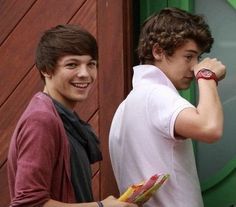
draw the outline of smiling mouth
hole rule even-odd
[[[89,83],[72,83],[72,84],[74,87],[84,89],[88,87],[89,85]]]

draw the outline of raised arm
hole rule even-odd
[[[199,96],[199,100],[198,104],[196,108],[187,108],[180,112],[176,120],[175,125],[175,133],[181,136],[186,138],[190,138],[205,142],[210,143],[217,141],[222,135],[223,131],[223,112],[221,103],[217,89],[217,82],[213,79],[209,79],[200,78],[198,81]],[[225,67],[221,62],[216,59],[206,58],[198,64],[194,66],[193,71],[194,69],[195,78],[199,71],[203,69],[207,69],[213,72],[218,80],[218,81],[222,80],[225,76],[226,71]]]

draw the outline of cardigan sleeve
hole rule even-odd
[[[60,143],[60,133],[58,120],[53,116],[50,113],[37,111],[38,112],[33,113],[23,121],[19,128],[16,136],[17,160],[17,168],[15,180],[15,195],[12,201],[12,206],[37,206],[41,205],[50,199],[51,182],[53,174],[53,169],[57,161],[59,155]]]

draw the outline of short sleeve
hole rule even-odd
[[[166,86],[160,86],[158,87],[153,89],[150,93],[148,99],[147,107],[147,111],[150,122],[151,125],[160,133],[162,137],[167,138],[175,138],[174,135],[174,126],[176,118],[181,111],[186,108],[193,107],[195,107],[185,99],[180,96],[178,92]]]

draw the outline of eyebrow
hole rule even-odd
[[[196,54],[197,54],[199,53],[195,50],[185,50],[185,52],[190,52]]]
[[[70,58],[68,59],[67,59],[63,62],[66,63],[72,61],[79,62],[84,61],[79,59],[74,58]],[[87,60],[90,62],[93,61],[97,62],[95,59],[91,58]]]
[[[64,61],[64,62],[75,61],[81,61],[78,59],[74,58],[70,58],[65,60]]]

